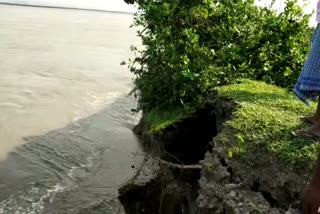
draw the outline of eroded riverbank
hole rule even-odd
[[[203,108],[158,132],[152,134],[148,123],[143,119],[135,129],[136,133],[151,152],[141,167],[141,172],[130,182],[119,190],[119,198],[128,214],[147,213],[197,214],[201,213],[242,214],[252,213],[293,214],[301,213],[302,207],[301,201],[303,189],[311,178],[313,165],[318,153],[317,143],[295,138],[284,128],[287,128],[279,118],[289,115],[288,108],[293,103],[297,103],[296,108],[289,111],[293,114],[290,130],[302,125],[298,120],[298,116],[303,111],[311,111],[304,106],[300,105],[294,97],[284,90],[264,83],[245,80],[241,85],[227,86],[224,96],[219,96]],[[271,111],[279,115],[268,118],[257,118],[255,114],[262,112],[267,115],[268,104],[267,102],[279,111]],[[290,145],[285,141],[280,143],[281,147],[289,146],[288,150],[276,150],[268,145],[279,142],[279,139],[290,139]],[[252,131],[255,135],[250,139],[251,135],[239,135],[243,129]],[[293,152],[301,153],[301,151],[306,152],[307,161],[299,156],[293,156]],[[276,96],[283,101],[278,103],[269,102]],[[274,126],[283,132],[268,133]],[[290,161],[283,158],[285,154],[290,154]],[[237,121],[243,122],[243,127],[233,121]],[[191,119],[194,126],[188,125]],[[253,122],[248,124],[247,120]],[[245,110],[250,107],[250,111]],[[300,146],[300,150],[295,148]]]

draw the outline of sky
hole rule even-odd
[[[316,22],[316,16],[315,12],[317,7],[317,4],[318,0],[298,0],[299,4],[304,7],[303,8],[306,14],[307,13],[312,13],[312,11],[314,11],[313,15],[310,20],[310,25],[316,26],[314,25],[318,24]],[[285,0],[276,0],[274,5],[273,8],[279,11],[282,11],[284,7],[285,4],[284,3]],[[270,5],[270,2],[273,0],[255,0],[256,4],[261,5]]]

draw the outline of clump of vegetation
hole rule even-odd
[[[134,91],[139,100],[138,109],[146,113],[150,112],[154,109],[165,111],[174,108],[181,108],[187,111],[202,104],[211,95],[214,88],[221,85],[229,84],[239,77],[265,81],[287,88],[291,88],[296,80],[302,67],[308,51],[312,29],[308,26],[310,15],[304,15],[302,9],[295,0],[287,0],[284,12],[278,13],[269,7],[259,7],[254,4],[254,0],[136,0],[140,10],[135,18],[135,25],[142,29],[138,33],[142,40],[144,47],[141,51],[134,48],[136,55],[129,66],[135,76],[134,80],[135,86]]]
[[[134,80],[135,86],[133,91],[138,99],[138,110],[142,110],[152,132],[158,132],[181,119],[194,109],[205,103],[207,99],[212,97],[213,91],[218,90],[219,96],[231,98],[239,103],[240,107],[235,113],[234,118],[226,123],[226,127],[217,139],[228,145],[230,157],[243,157],[258,156],[263,151],[269,154],[277,160],[294,165],[300,165],[313,163],[320,149],[319,145],[307,140],[294,137],[291,132],[305,125],[298,118],[303,115],[313,114],[314,107],[308,108],[286,90],[292,88],[302,68],[309,49],[313,29],[309,27],[309,21],[310,15],[305,15],[296,0],[287,0],[284,11],[279,13],[268,7],[258,7],[252,0],[127,0],[138,3],[140,10],[135,18],[135,25],[141,29],[138,33],[144,45],[142,50],[132,47],[136,57],[130,61],[129,67],[135,76]],[[250,80],[243,80],[241,84],[233,84],[240,78],[245,78]],[[280,86],[280,87],[269,85],[264,82]],[[265,81],[258,82],[253,80]]]
[[[262,151],[266,151],[280,161],[291,165],[308,167],[314,163],[320,150],[320,145],[310,140],[295,137],[291,132],[305,126],[299,118],[303,115],[311,115],[315,110],[314,104],[310,108],[295,98],[292,94],[281,88],[261,82],[247,80],[243,80],[241,84],[236,84],[225,86],[219,88],[219,96],[228,97],[234,100],[240,105],[236,111],[232,120],[227,122],[224,130],[218,138],[219,141],[224,143],[230,148],[229,157],[235,156],[249,158],[252,156],[260,156]]]

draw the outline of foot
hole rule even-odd
[[[298,130],[292,133],[296,136],[299,137],[300,137],[316,140],[316,139],[320,139],[320,125],[314,125],[310,127],[305,129]]]
[[[300,118],[304,121],[310,123],[314,125],[319,125],[320,127],[320,116],[314,115],[312,116],[307,116]]]

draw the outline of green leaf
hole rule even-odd
[[[240,145],[243,145],[244,143],[244,138],[243,140],[242,136],[238,135],[237,137],[239,146]]]
[[[229,150],[228,155],[229,158],[231,159],[233,156],[233,154],[231,150]]]

